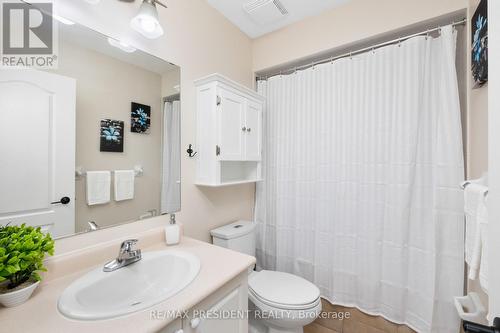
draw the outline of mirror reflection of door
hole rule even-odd
[[[58,66],[39,69],[0,69],[0,76],[0,173],[0,225],[24,223],[41,227],[55,238],[127,223],[137,222],[166,213],[180,211],[180,67],[130,46],[126,48],[115,40],[78,24],[69,25],[58,24]],[[169,103],[165,105],[165,97],[170,97]]]
[[[0,148],[2,156],[0,164],[0,184],[1,189],[0,210],[0,224],[25,224],[33,226],[40,226],[44,231],[49,232],[55,237],[75,233],[75,196],[74,175],[75,153],[75,115],[76,81],[72,78],[35,70],[3,69],[0,73]]]

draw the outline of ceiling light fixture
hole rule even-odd
[[[164,31],[159,21],[158,12],[156,6],[158,4],[166,8],[168,8],[164,4],[157,0],[144,0],[140,7],[139,12],[131,21],[131,27],[145,37],[151,39],[155,39],[163,35]]]
[[[108,39],[108,43],[112,46],[117,48],[127,53],[132,53],[136,51],[137,49],[124,42],[117,40],[114,39],[110,37]]]

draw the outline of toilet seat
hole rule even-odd
[[[272,302],[261,297],[257,295],[251,290],[249,288],[249,297],[252,302],[262,310],[270,310],[297,311],[301,311],[314,310],[321,302],[319,297],[315,302],[305,305],[296,306],[292,305],[278,303]]]
[[[302,310],[315,309],[320,303],[320,291],[315,285],[304,279],[295,275],[287,273],[263,270],[263,271],[252,273],[249,277],[249,296],[254,303],[264,304],[268,307],[281,310]]]

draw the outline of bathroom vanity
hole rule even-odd
[[[1,328],[7,332],[112,332],[117,330],[121,332],[208,333],[228,332],[241,333],[248,333],[248,322],[245,316],[230,318],[215,318],[214,316],[228,315],[227,311],[244,313],[248,307],[247,269],[255,264],[255,258],[203,242],[184,237],[179,245],[167,247],[164,242],[164,229],[162,225],[145,232],[130,233],[125,237],[121,236],[111,241],[100,242],[78,249],[58,254],[47,261],[48,272],[44,280],[31,299],[18,307],[0,309]],[[76,280],[93,270],[101,268],[106,262],[115,258],[120,244],[126,238],[139,238],[138,246],[145,254],[155,251],[175,251],[187,253],[199,259],[200,269],[194,280],[176,294],[146,309],[122,316],[101,320],[80,320],[70,319],[61,314],[57,307],[59,299],[66,289]],[[151,221],[161,225],[168,217],[158,217]],[[107,295],[104,291],[101,296],[104,300]],[[66,246],[62,243],[60,249]],[[205,320],[209,316],[210,320]]]

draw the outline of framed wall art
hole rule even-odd
[[[488,27],[487,4],[487,0],[481,0],[472,19],[471,25],[472,29],[472,56],[471,67],[473,78],[475,83],[475,87],[479,87],[488,81]]]
[[[151,108],[150,106],[132,102],[131,105],[131,132],[135,133],[139,133],[148,134],[150,130],[151,112]]]
[[[100,152],[123,152],[124,140],[124,123],[123,121],[108,119],[102,119],[100,123]]]

